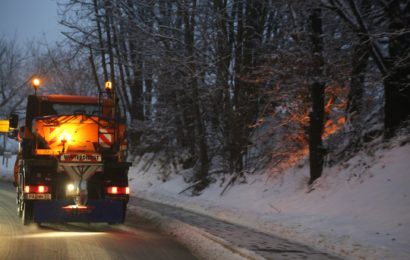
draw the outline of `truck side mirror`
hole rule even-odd
[[[11,115],[10,113],[9,123],[10,121],[9,126],[11,128],[15,129],[19,126],[18,125],[19,118],[17,114],[12,113]]]
[[[8,136],[9,138],[17,140],[18,138],[18,130],[16,129],[9,131]]]

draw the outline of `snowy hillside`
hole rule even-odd
[[[149,156],[136,160],[130,174],[133,195],[166,203],[226,220],[291,239],[351,259],[410,259],[410,253],[410,161],[410,147],[407,136],[387,144],[379,144],[380,147],[366,153],[362,152],[346,162],[324,170],[324,175],[311,187],[307,187],[308,167],[302,164],[279,175],[272,176],[268,171],[246,176],[244,180],[226,191],[222,197],[220,194],[227,183],[219,179],[215,182],[198,197],[191,197],[184,193],[180,194],[190,184],[184,183],[182,175],[170,174],[165,182],[159,173],[162,171],[154,160],[148,169],[146,163]]]

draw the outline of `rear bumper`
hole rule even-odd
[[[97,222],[120,223],[124,223],[126,203],[124,201],[106,200],[89,200],[86,208],[69,207],[72,203],[72,201],[60,200],[46,200],[42,201],[33,201],[33,222],[43,223],[47,222],[52,223],[75,222]]]

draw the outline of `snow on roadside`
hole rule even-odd
[[[13,181],[14,177],[13,176],[13,170],[16,157],[15,155],[11,155],[13,156],[9,159],[7,164],[5,160],[5,162],[3,165],[3,157],[1,154],[0,159],[0,179],[3,180],[9,181]]]
[[[133,195],[187,209],[277,235],[311,246],[320,250],[346,257],[350,259],[410,259],[410,253],[410,181],[410,144],[401,146],[397,144],[390,149],[380,149],[372,155],[360,153],[349,161],[331,168],[325,168],[323,177],[309,189],[307,188],[308,170],[307,166],[291,169],[281,175],[271,176],[267,172],[246,177],[246,185],[237,184],[231,188],[222,196],[219,196],[225,185],[219,180],[197,198],[178,193],[188,186],[181,175],[171,174],[166,182],[158,177],[159,167],[154,164],[149,170],[141,170],[144,160],[140,160],[130,171],[131,187]]]
[[[139,207],[129,205],[129,211],[136,215],[136,217],[146,219],[155,224],[161,230],[167,234],[172,236],[180,243],[189,249],[194,255],[200,259],[209,260],[221,259],[230,260],[238,260],[242,259],[255,260],[262,260],[263,258],[256,254],[246,249],[234,247],[227,242],[204,231],[196,227],[184,223],[177,220],[162,216],[156,212]]]

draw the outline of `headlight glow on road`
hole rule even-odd
[[[49,233],[29,234],[16,237],[19,238],[25,238],[23,239],[32,238],[63,238],[78,237],[95,236],[99,236],[107,234],[106,232],[49,232]]]

